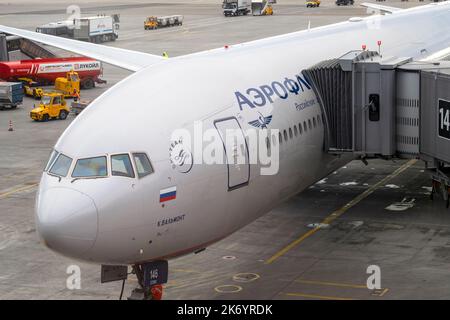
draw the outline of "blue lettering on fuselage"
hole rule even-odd
[[[236,90],[235,95],[241,111],[244,107],[251,108],[262,107],[269,103],[273,103],[275,99],[279,98],[283,100],[287,99],[293,95],[297,95],[307,90],[311,90],[311,85],[308,80],[298,73],[294,79],[286,78],[281,81],[274,81],[270,83],[270,85],[267,84],[247,89],[244,93]]]

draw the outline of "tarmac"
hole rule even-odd
[[[431,181],[421,162],[413,160],[392,161],[372,160],[367,166],[358,161],[352,162],[229,237],[209,247],[205,251],[169,261],[169,280],[164,289],[164,299],[329,299],[341,300],[362,299],[450,299],[450,244],[450,211],[440,199],[430,200]],[[39,179],[53,145],[75,116],[71,114],[66,121],[33,122],[28,115],[36,101],[28,97],[18,109],[0,111],[0,299],[119,299],[121,282],[100,284],[100,266],[78,262],[52,252],[39,243],[34,224],[34,201]],[[338,7],[330,0],[323,1],[319,8],[309,9],[295,0],[278,1],[274,16],[223,18],[219,1],[175,1],[142,3],[138,1],[103,1],[101,7],[79,0],[82,15],[102,13],[121,13],[120,39],[110,45],[162,55],[176,56],[304,29],[341,21],[356,16],[364,16],[368,12],[356,4],[351,7]],[[66,1],[43,1],[38,10],[29,9],[34,2],[22,0],[0,4],[0,24],[34,30],[36,26],[66,18]],[[147,15],[184,14],[184,26],[152,31],[143,30],[143,21]],[[82,99],[93,99],[131,73],[105,64],[103,77],[108,83],[82,92]],[[81,289],[69,290],[65,284],[69,276],[66,269],[75,264],[81,268]],[[374,268],[380,272],[380,289],[368,289],[367,285]],[[132,274],[126,282],[124,296],[128,296],[137,283]],[[418,2],[399,2],[387,1],[382,4],[404,7],[422,4]],[[51,49],[65,57],[71,54]],[[14,131],[7,131],[11,120]]]

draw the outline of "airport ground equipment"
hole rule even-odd
[[[23,102],[23,96],[24,96],[23,92],[22,83],[18,82],[0,82],[0,111],[6,107],[15,108]]]
[[[86,101],[83,100],[79,101],[73,101],[71,105],[71,112],[75,115],[77,115],[81,113],[91,102],[92,101]]]
[[[41,121],[45,122],[51,119],[56,119],[65,120],[70,112],[63,94],[57,93],[44,93],[38,106],[31,110],[30,115],[31,119],[37,121]]]
[[[151,262],[133,265],[131,273],[136,275],[137,281],[139,286],[132,291],[128,300],[161,300],[163,292],[162,284],[168,283],[168,260],[159,260]],[[118,265],[101,265],[101,283],[105,283],[117,281],[122,281],[124,284],[128,277],[128,266]],[[122,299],[124,285],[122,285],[122,291],[120,297]]]
[[[89,17],[81,17],[70,20],[49,23],[36,28],[36,32],[69,38],[96,43],[111,41],[115,41],[119,37],[120,17],[117,13],[110,15],[100,15]]]
[[[344,6],[348,5],[352,5],[354,4],[354,0],[336,0],[335,3],[338,6],[344,5]]]
[[[7,61],[11,60],[10,54],[16,51],[20,51],[27,59],[36,59],[34,58],[47,59],[54,58],[57,56],[51,51],[42,45],[30,40],[16,36],[9,35],[5,36],[0,35],[0,61]],[[6,44],[3,42],[6,41]]]
[[[74,27],[73,37],[74,39],[96,43],[111,41],[115,41],[119,35],[119,16],[117,15],[105,16],[107,15],[100,15],[98,16],[74,19],[75,29]]]
[[[103,72],[102,64],[100,61],[83,57],[72,57],[70,58],[62,58],[40,59],[29,60],[9,61],[0,62],[0,79],[7,81],[18,81],[19,78],[28,78],[36,82],[40,85],[49,85],[54,83],[57,78],[66,76],[66,73],[72,70],[77,72],[80,78],[80,84],[82,89],[89,89],[94,87],[96,83],[107,83],[100,78]]]
[[[22,83],[23,87],[23,91],[26,96],[32,97],[35,99],[40,99],[45,91],[40,87],[38,83],[29,78],[24,77],[22,78],[18,78],[18,82],[19,81]]]
[[[256,16],[267,15],[273,15],[273,4],[276,3],[276,0],[252,0],[251,6],[252,14],[252,15]]]
[[[150,16],[149,18],[148,16],[144,22],[144,29],[147,30],[151,30],[156,29],[158,28],[157,17],[155,16]]]
[[[55,81],[54,90],[53,88],[52,92],[57,93],[61,93],[66,98],[75,98],[79,96],[80,90],[80,79],[78,73],[74,71],[67,72],[65,77],[58,77]],[[48,90],[45,89],[38,86],[36,82],[28,78],[18,78],[22,81],[25,95],[30,96],[36,99],[40,99]]]
[[[408,57],[384,57],[375,51],[364,51],[356,50],[347,53],[339,58],[321,62],[303,71],[316,95],[324,116],[325,130],[324,151],[335,155],[353,153],[355,157],[363,159],[374,158],[390,159],[395,158],[418,158],[424,160],[433,182],[433,192],[439,191],[449,206],[450,182],[450,61],[415,61]]]
[[[228,17],[229,16],[235,16],[246,15],[251,12],[251,0],[224,0],[222,5],[223,11],[224,16]]]
[[[73,20],[65,20],[63,21],[53,22],[45,24],[36,28],[36,32],[56,36],[64,37],[73,38],[75,25]]]
[[[306,7],[311,7],[309,8],[315,7],[319,7],[321,2],[319,1],[321,0],[310,0],[306,2]]]
[[[180,15],[173,15],[169,16],[158,16],[160,17],[153,16],[148,16],[144,22],[144,28],[145,30],[149,30],[167,27],[176,26],[180,26],[183,24],[184,16]]]

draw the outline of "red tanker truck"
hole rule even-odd
[[[107,82],[99,78],[102,74],[102,66],[101,62],[93,59],[82,57],[73,57],[69,58],[58,58],[42,59],[11,61],[0,61],[0,79],[7,81],[19,81],[19,78],[28,78],[42,85],[48,85],[53,84],[57,77],[65,77],[67,72],[72,71],[77,72],[80,78],[80,84],[82,88],[87,89],[94,87],[96,83],[105,83]]]

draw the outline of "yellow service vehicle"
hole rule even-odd
[[[44,93],[41,99],[39,106],[30,111],[30,116],[32,120],[39,121],[47,121],[51,119],[56,119],[65,120],[67,117],[70,111],[69,107],[67,105],[63,94],[54,92],[56,93]]]
[[[158,24],[157,17],[153,16],[150,16],[149,18],[148,16],[144,22],[144,29],[147,30],[152,29],[156,29],[158,28]]]
[[[264,15],[273,15],[273,7],[270,5],[268,5],[264,13]]]
[[[306,2],[306,7],[319,7],[321,2],[319,1],[321,0],[310,0]]]
[[[65,78],[61,77],[57,78],[55,81],[55,90],[58,92],[63,94],[66,98],[69,97],[77,97],[79,96],[80,88],[80,79],[78,73],[74,71],[70,71],[69,73],[68,71]]]
[[[54,90],[51,91],[63,94],[65,98],[71,98],[78,97],[80,92],[80,79],[78,73],[74,71],[66,72],[66,77],[60,77],[56,78]],[[36,99],[40,99],[46,91],[42,87],[37,87],[37,83],[30,79],[26,78],[21,78],[18,80],[22,81],[25,95],[32,97]]]
[[[273,9],[272,4],[277,2],[274,0],[252,0],[251,5],[251,11],[253,16],[273,15]]]
[[[36,99],[40,99],[41,98],[44,91],[42,88],[38,87],[38,83],[29,78],[19,78],[18,80],[22,82],[23,85],[24,95],[32,97]]]

